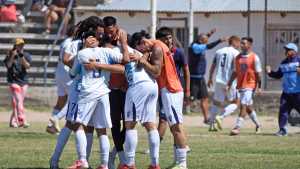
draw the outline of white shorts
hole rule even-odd
[[[236,88],[235,87],[231,87],[229,91],[226,91],[226,85],[220,84],[221,83],[216,83],[215,85],[215,89],[213,99],[219,102],[223,102],[222,103],[226,101],[233,101],[237,99],[238,99],[238,94],[239,94]]]
[[[125,121],[133,121],[142,123],[149,122],[156,123],[156,107],[158,96],[158,87],[156,82],[142,82],[140,83],[135,85],[129,88],[128,89],[126,93],[125,110]]]
[[[57,87],[57,95],[59,96],[63,96],[68,95],[69,88],[71,84],[72,81],[68,73],[63,67],[62,63],[58,63],[58,65],[56,69],[55,75],[55,79]]]
[[[165,88],[164,88],[160,91],[162,102],[162,108],[167,120],[170,125],[171,126],[175,124],[183,123],[183,116],[182,112],[183,104],[183,96],[184,98],[183,92],[172,93],[170,92]]]
[[[97,129],[107,128],[111,128],[112,126],[110,112],[110,107],[109,98],[108,94],[102,96],[96,100],[91,101],[87,103],[83,103],[77,104],[77,113],[75,110],[72,116],[71,122],[75,123],[80,123],[86,126],[92,126],[96,128]]]
[[[242,89],[244,90],[239,90],[240,96],[240,101],[242,105],[246,105],[249,106],[253,104],[253,93],[254,95],[253,89]]]

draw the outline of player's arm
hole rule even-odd
[[[63,57],[63,63],[71,68],[73,63],[74,59],[70,53],[64,52]]]
[[[69,72],[69,75],[72,79],[75,78],[76,75],[80,74],[81,70],[81,66],[78,59],[74,59],[74,61],[71,67],[72,67]]]
[[[185,82],[185,97],[188,97],[189,99],[190,95],[190,75],[189,66],[190,65],[186,64],[183,66],[183,70]]]
[[[261,81],[262,77],[261,79],[262,75],[261,77],[261,72],[256,72],[257,86],[258,87],[256,87],[259,93],[261,92],[262,86],[262,79]]]
[[[278,79],[282,78],[283,74],[280,68],[279,67],[277,71],[273,71],[271,68],[271,66],[267,65],[266,68],[266,73],[267,73],[269,77],[273,78]]]
[[[233,71],[233,73],[231,75],[227,85],[228,88],[231,88],[233,81],[236,79],[237,75],[236,71]]]
[[[121,47],[122,55],[123,53],[123,58],[122,63],[125,64],[130,62],[128,47],[127,38],[127,34],[124,30],[120,29],[119,35],[120,33],[119,39]]]
[[[262,71],[261,63],[259,58],[256,54],[255,61],[255,69],[256,75],[255,73],[257,81],[256,84],[257,82],[256,88],[258,91],[259,94],[261,91],[262,83],[261,78],[262,80],[261,76],[262,77],[261,75]]]
[[[99,63],[94,60],[90,60],[89,64],[85,64],[85,68],[90,70],[92,69],[99,70],[103,70],[108,71],[113,73],[122,74],[124,73],[125,69],[123,65],[119,64],[103,64]]]
[[[213,78],[212,80],[215,69],[216,65],[216,54],[214,58],[214,59],[209,71],[209,76],[208,85],[209,89],[213,84]]]
[[[227,41],[228,38],[226,37],[222,37],[224,38],[221,38],[215,41],[208,44],[207,45],[207,49],[212,49],[218,45],[219,44],[223,42]]]
[[[161,67],[163,55],[162,49],[160,47],[156,46],[154,46],[152,50],[152,54],[149,61],[145,58],[147,57],[141,57],[138,62],[139,65],[143,66],[144,69],[150,74],[154,77],[156,78],[160,76],[161,71]]]

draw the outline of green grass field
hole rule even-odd
[[[219,133],[208,133],[206,128],[187,127],[188,135],[188,141],[192,151],[188,155],[188,168],[191,169],[300,169],[300,134],[293,134],[287,137],[276,137],[272,135],[275,130],[264,130],[262,134],[258,135],[253,134],[253,130],[247,129],[243,130],[241,135],[233,137],[228,136],[229,128]],[[48,161],[56,143],[56,136],[50,135],[44,132],[45,124],[39,123],[33,123],[30,129],[14,129],[8,128],[6,123],[0,123],[0,168],[48,168]],[[136,155],[137,169],[146,169],[149,162],[148,155],[142,153],[148,146],[145,130],[140,128],[138,151]],[[169,166],[173,161],[172,138],[168,132],[164,140],[161,145],[160,156],[161,169],[163,169]],[[74,137],[72,136],[64,151],[60,164],[63,169],[69,166],[76,158],[76,154],[74,142]],[[95,138],[91,161],[91,166],[96,168],[98,160],[98,142]]]

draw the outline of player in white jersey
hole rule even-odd
[[[238,50],[240,46],[240,38],[236,36],[231,36],[229,39],[229,46],[217,50],[212,64],[210,70],[208,85],[209,88],[213,85],[213,81],[215,81],[215,88],[213,97],[213,101],[212,105],[210,109],[210,126],[209,131],[217,131],[217,128],[215,126],[215,122],[217,122],[217,126],[219,130],[222,130],[221,120],[232,113],[237,109],[238,105],[238,99],[237,95],[238,93],[236,89],[236,83],[231,86],[230,90],[226,91],[226,87],[229,80],[233,71],[234,65],[233,65],[235,57],[240,53]],[[216,70],[215,80],[213,79],[213,75]],[[230,103],[230,104],[226,106],[226,103]],[[222,113],[219,115],[217,114]]]
[[[84,32],[88,31],[89,30],[96,30],[98,35],[96,36],[99,36],[104,32],[102,20],[96,16],[91,16],[78,24],[78,28],[75,34],[74,40],[72,42],[66,49],[65,52],[63,59],[63,63],[67,66],[72,67],[74,59],[77,55],[79,50],[83,47],[81,38],[82,39]],[[72,123],[67,121],[65,125],[59,134],[54,152],[50,160],[50,169],[58,169],[59,167],[58,163],[63,150],[65,145],[67,142],[74,126]],[[77,77],[75,77],[70,87],[68,98],[68,108],[67,112],[72,111],[72,107],[77,105],[78,93],[77,86],[79,80],[81,80]],[[91,132],[86,134],[87,136],[88,143],[87,150],[87,157],[88,159],[89,155],[91,148],[93,137],[93,133]],[[95,45],[95,41],[92,39],[87,38],[84,42],[91,45]],[[79,160],[78,165],[80,165],[80,161]]]
[[[47,133],[54,134],[60,131],[60,128],[58,124],[58,120],[64,118],[66,114],[67,108],[66,104],[68,96],[68,92],[71,82],[72,82],[70,77],[69,76],[69,67],[67,66],[63,63],[63,59],[65,52],[66,49],[71,45],[76,26],[71,26],[73,27],[70,27],[67,33],[67,38],[61,43],[60,48],[59,59],[56,70],[55,74],[55,78],[57,87],[57,93],[58,97],[57,102],[53,109],[52,114],[52,115],[49,120],[49,123],[46,129]]]
[[[119,72],[122,73],[124,69],[121,65],[108,65],[110,64],[123,63],[123,55],[108,48],[92,47],[85,43],[85,48],[78,53],[78,63],[72,69],[76,70],[80,65],[80,72],[81,80],[78,85],[79,94],[78,95],[77,110],[67,115],[67,120],[75,123],[75,128],[73,129],[76,134],[75,137],[78,142],[76,146],[79,160],[83,162],[87,162],[86,157],[86,146],[87,146],[84,128],[91,121],[97,132],[99,140],[99,144],[101,153],[100,157],[101,163],[98,168],[101,169],[107,169],[109,154],[109,140],[106,131],[107,128],[111,128],[110,107],[108,94],[110,91],[108,87],[108,83],[110,75],[109,71]],[[94,31],[89,31],[85,33],[85,38],[89,38],[94,37],[96,40],[96,35]],[[103,67],[104,63],[106,67]]]
[[[127,159],[125,164],[121,165],[118,169],[135,169],[135,153],[137,145],[138,140],[137,131],[135,128],[136,124],[139,122],[144,126],[148,133],[148,138],[150,150],[150,154],[151,162],[148,169],[160,169],[159,162],[159,147],[160,143],[158,131],[156,127],[156,107],[158,96],[158,86],[155,79],[160,73],[161,62],[161,58],[162,52],[161,53],[157,52],[153,52],[150,56],[146,54],[139,56],[141,57],[134,58],[138,60],[137,62],[131,62],[125,65],[125,73],[128,83],[128,89],[126,94],[125,109],[125,124],[126,130],[125,143],[125,154]],[[139,47],[142,39],[145,38],[145,34],[139,32],[132,35],[132,39],[131,46],[139,50]],[[129,53],[135,52],[130,48],[128,48]],[[139,51],[143,52],[142,50]]]

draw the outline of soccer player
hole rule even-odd
[[[279,131],[275,134],[278,136],[287,136],[288,134],[287,126],[288,116],[293,108],[299,112],[300,112],[300,58],[298,54],[297,56],[298,49],[297,45],[293,43],[289,43],[284,46],[286,57],[281,63],[278,70],[276,71],[272,71],[270,66],[266,66],[266,71],[270,77],[278,79],[282,78],[282,85],[283,91],[280,100],[279,117],[278,121],[279,125]]]
[[[108,85],[109,71],[120,73],[124,72],[124,67],[117,65],[109,65],[107,64],[124,63],[123,55],[108,48],[102,48],[95,46],[89,46],[88,44],[84,44],[85,48],[78,53],[78,63],[73,66],[72,72],[80,72],[81,80],[78,85],[78,90],[79,90],[77,106],[71,106],[70,108],[78,111],[70,111],[70,115],[68,115],[68,120],[76,124],[73,130],[75,133],[76,143],[76,147],[78,155],[78,159],[81,163],[80,167],[85,168],[89,167],[86,156],[86,152],[87,142],[84,128],[92,121],[93,126],[96,130],[99,139],[100,155],[100,159],[101,163],[97,169],[108,169],[109,149],[110,145],[106,130],[107,128],[111,128],[110,106],[108,93],[110,92]],[[89,31],[84,34],[85,38],[93,38],[97,41],[96,31]],[[75,165],[69,168],[78,167],[78,161],[76,161]]]
[[[214,58],[213,63],[210,68],[208,86],[209,88],[212,87],[214,81],[215,81],[215,88],[214,92],[213,99],[210,111],[211,115],[210,116],[210,126],[209,131],[218,131],[214,124],[216,120],[217,126],[219,130],[222,130],[221,121],[224,118],[228,116],[235,111],[238,107],[238,99],[237,95],[238,93],[236,89],[236,80],[228,91],[226,91],[226,87],[229,80],[233,71],[235,57],[239,55],[240,42],[240,38],[236,36],[231,36],[229,39],[229,46],[217,50]],[[214,80],[213,79],[213,75],[216,70],[216,75]],[[225,103],[227,101],[230,103],[227,107]],[[216,117],[220,113],[222,114]]]
[[[123,128],[121,131],[121,119],[125,120],[124,115],[124,111],[125,99],[127,87],[127,81],[124,74],[116,74],[112,73],[110,80],[110,87],[111,91],[109,95],[110,96],[111,108],[112,127],[111,129],[113,140],[115,146],[112,150],[109,157],[109,168],[115,168],[114,164],[115,160],[116,154],[118,154],[120,160],[120,164],[125,164],[125,158],[123,145],[125,140],[125,131],[124,120],[123,123]],[[127,56],[128,54],[127,33],[117,25],[117,19],[111,16],[107,16],[103,18],[105,29],[106,38],[105,39],[109,42],[105,44],[118,51],[121,47],[122,54]]]
[[[259,93],[261,92],[261,75],[262,70],[260,60],[256,53],[254,53],[252,49],[253,41],[252,37],[243,37],[241,40],[241,53],[235,58],[234,65],[234,70],[228,83],[227,90],[230,89],[235,78],[237,79],[237,88],[239,92],[240,96],[240,113],[235,126],[231,131],[230,135],[239,135],[242,126],[245,118],[247,113],[256,126],[256,133],[259,133],[261,126],[259,122],[255,111],[253,108],[253,97],[255,90]]]
[[[79,24],[73,40],[71,44],[65,48],[65,53],[63,59],[63,63],[67,66],[72,67],[74,60],[79,52],[83,47],[83,41],[82,41],[84,33],[90,30],[95,30],[100,38],[101,34],[104,33],[103,24],[102,20],[95,16],[91,16],[84,20]],[[50,160],[50,169],[59,169],[59,160],[65,145],[67,142],[74,126],[71,122],[66,121],[66,123],[64,127],[59,134],[57,138],[57,143],[53,154]],[[77,105],[78,96],[78,92],[77,86],[80,79],[78,76],[74,77],[70,86],[69,94],[68,99],[68,106],[72,106]],[[93,134],[94,133],[90,132],[86,134],[88,143],[87,144],[87,157],[88,159],[91,148],[93,138]],[[97,42],[92,38],[85,39],[85,43],[91,46],[95,46]],[[72,111],[67,108],[67,115],[70,114],[68,111]]]
[[[193,100],[195,99],[200,100],[200,106],[202,110],[203,115],[205,124],[209,124],[208,111],[209,113],[209,103],[208,92],[205,78],[206,68],[207,61],[206,60],[205,54],[207,50],[212,49],[216,46],[222,42],[226,41],[226,38],[222,38],[218,40],[208,44],[208,40],[211,35],[216,31],[214,28],[213,30],[206,34],[200,34],[195,42],[192,43],[189,49],[189,63],[191,82],[191,95]]]
[[[161,50],[163,54],[163,58],[160,77],[159,75],[158,79],[158,83],[160,91],[161,100],[163,111],[166,115],[172,134],[174,138],[174,154],[175,164],[172,169],[187,169],[186,158],[187,160],[186,138],[183,127],[182,122],[183,124],[183,116],[182,112],[183,102],[183,89],[182,87],[176,71],[176,67],[169,48],[166,44],[170,35],[172,36],[172,30],[167,27],[161,27],[156,33],[156,38],[159,40],[154,41],[154,45],[152,46],[152,50],[157,48]]]
[[[148,140],[150,149],[150,153],[151,163],[147,169],[160,169],[159,162],[159,134],[157,130],[156,123],[156,106],[158,95],[158,86],[155,78],[160,75],[161,67],[162,52],[160,48],[152,49],[152,53],[149,57],[149,51],[144,50],[143,45],[140,43],[143,38],[145,38],[145,34],[139,32],[134,34],[133,33],[131,46],[145,54],[141,57],[135,57],[135,62],[133,61],[125,65],[125,74],[127,79],[128,85],[128,89],[126,94],[125,109],[125,128],[126,126],[125,146],[126,164],[119,166],[119,169],[135,169],[135,153],[138,141],[137,130],[134,128],[139,121],[147,131],[148,135]]]
[[[49,123],[46,129],[47,132],[51,134],[56,134],[54,133],[60,132],[60,129],[58,121],[66,116],[66,111],[67,106],[66,105],[68,94],[69,87],[72,82],[70,77],[69,74],[69,67],[63,64],[63,56],[67,47],[68,46],[72,43],[73,37],[75,30],[76,26],[72,26],[68,29],[67,33],[67,37],[62,43],[60,46],[59,62],[58,63],[56,70],[55,76],[57,88],[57,93],[58,97],[57,102],[53,109],[52,115],[49,120]]]
[[[182,86],[186,87],[185,88],[184,92],[185,96],[185,100],[187,104],[188,104],[190,96],[190,75],[187,57],[185,55],[180,43],[178,41],[173,35],[168,35],[167,38],[169,40],[164,41],[169,48],[172,53],[174,61],[176,68],[177,74],[181,82]],[[161,110],[159,110],[159,122],[158,129],[160,137],[160,141],[162,141],[165,134],[165,132],[168,126],[167,118],[161,107]],[[183,72],[183,78],[182,75],[182,70]],[[190,150],[189,147],[188,150]]]

